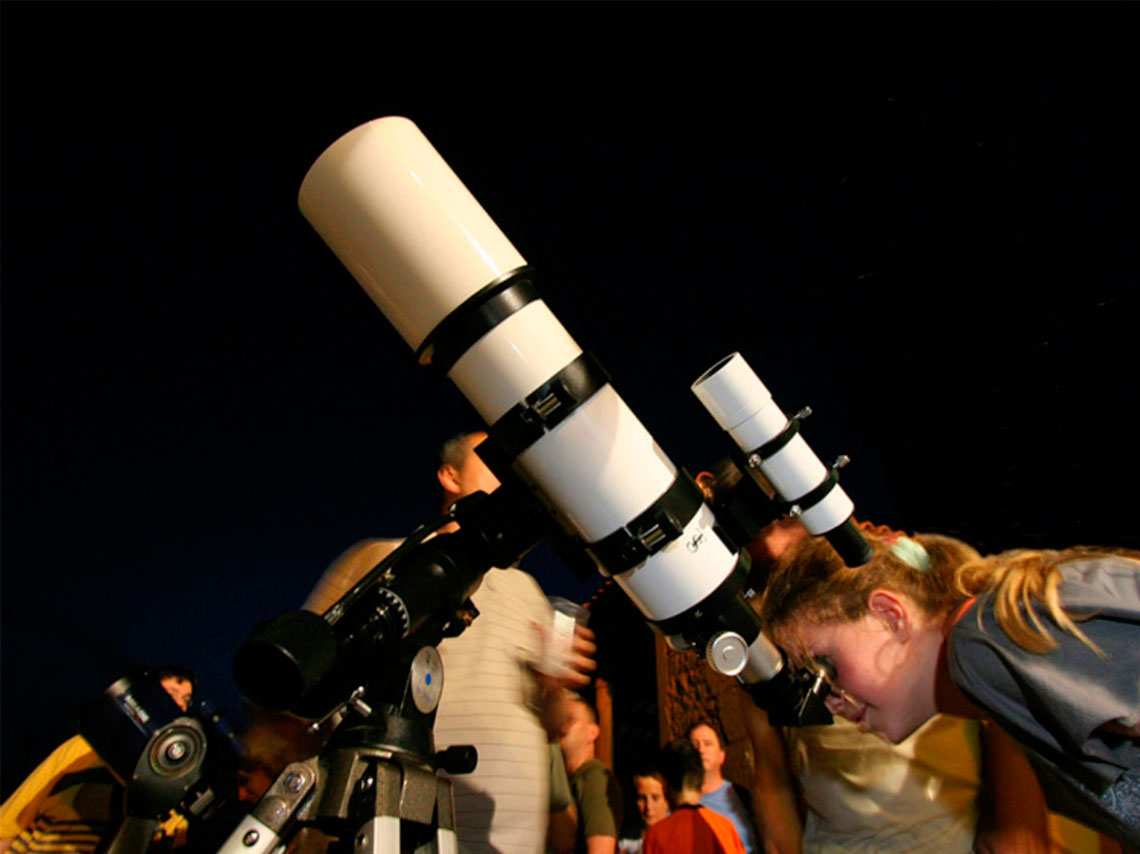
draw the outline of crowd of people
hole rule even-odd
[[[792,664],[826,673],[834,725],[797,728],[772,727],[764,711],[742,701],[751,779],[734,783],[723,776],[729,744],[719,720],[700,720],[631,773],[637,817],[624,815],[620,782],[599,749],[604,724],[586,698],[595,664],[594,635],[580,624],[559,666],[550,666],[552,607],[534,578],[514,566],[488,572],[471,598],[479,616],[461,633],[438,644],[446,677],[433,727],[437,746],[474,744],[480,757],[474,772],[451,776],[459,851],[474,854],[772,854],[883,851],[1016,854],[1065,850],[1049,811],[1073,817],[1099,834],[1096,851],[1140,849],[1140,554],[1118,550],[1020,551],[984,558],[963,542],[939,535],[910,536],[882,527],[862,526],[874,555],[864,567],[848,568],[826,542],[783,520],[747,546],[754,560],[768,563],[768,581],[755,603],[766,631],[787,653]],[[0,808],[2,851],[101,854],[114,824],[115,786],[88,745],[72,740],[53,755]],[[313,753],[312,734],[261,718],[247,732],[246,796],[255,800],[289,761]],[[460,434],[443,448],[437,474],[443,507],[500,485],[475,451],[485,433]],[[303,605],[322,613],[401,543],[397,540],[368,540],[350,547],[322,576]],[[191,683],[169,673],[162,684],[185,710]]]

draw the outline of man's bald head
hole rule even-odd
[[[440,456],[441,463],[437,472],[437,477],[443,491],[442,502],[444,510],[460,499],[478,491],[491,493],[501,484],[473,450],[488,437],[485,431],[475,431],[456,436],[443,445]]]

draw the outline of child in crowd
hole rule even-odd
[[[701,790],[704,774],[700,752],[687,740],[675,740],[663,749],[660,762],[668,799],[672,810],[669,816],[651,826],[645,834],[643,854],[746,854],[736,829],[729,819],[700,805]]]
[[[1140,552],[1078,548],[1059,552],[1019,550],[985,558],[963,542],[945,536],[867,533],[875,555],[866,565],[848,568],[822,538],[786,552],[769,578],[760,608],[765,628],[798,664],[823,665],[831,673],[830,709],[898,744],[938,712],[993,720],[1025,747],[1051,807],[1133,846],[1140,846]]]
[[[636,796],[636,804],[642,825],[641,834],[636,838],[624,838],[618,841],[618,854],[641,854],[646,830],[669,815],[669,804],[666,796],[664,776],[654,767],[644,767],[634,774],[633,779]]]

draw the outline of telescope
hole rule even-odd
[[[476,493],[455,504],[446,518],[419,530],[322,615],[290,613],[258,628],[235,657],[235,677],[244,694],[261,706],[314,718],[348,715],[318,759],[287,767],[256,808],[231,835],[221,854],[268,854],[297,823],[312,825],[368,850],[455,850],[450,788],[437,769],[458,773],[474,768],[474,749],[458,745],[436,754],[431,730],[444,676],[434,645],[478,616],[468,597],[491,567],[511,565],[540,540],[553,540],[565,558],[613,578],[651,626],[677,650],[694,650],[721,674],[736,677],[775,724],[827,723],[825,674],[793,671],[782,651],[766,638],[750,600],[762,589],[764,574],[754,571],[744,545],[781,512],[799,516],[810,533],[826,536],[848,562],[865,562],[870,550],[850,519],[854,504],[838,484],[838,465],[826,468],[798,431],[803,414],[788,420],[740,354],[733,354],[702,375],[692,389],[737,445],[733,457],[745,478],[726,505],[730,525],[721,525],[694,479],[672,462],[616,390],[598,358],[582,350],[538,294],[536,274],[416,126],[404,117],[388,117],[364,124],[335,141],[316,161],[302,181],[299,209],[418,356],[451,379],[485,421],[489,438],[477,451],[503,485],[491,495]],[[447,522],[459,522],[455,533],[433,534]]]
[[[692,478],[673,463],[620,396],[597,358],[583,351],[539,295],[533,270],[417,127],[405,117],[387,117],[364,124],[336,140],[313,164],[299,190],[299,209],[425,365],[431,365],[451,379],[485,421],[500,481],[513,475],[542,502],[563,533],[624,590],[648,622],[677,649],[694,649],[721,673],[737,677],[747,686],[769,683],[787,669],[782,653],[766,638],[748,600],[757,590],[746,554],[724,531]],[[735,354],[707,371],[693,389],[739,446],[745,471],[761,473],[775,491],[773,498],[798,514],[811,533],[827,535],[848,561],[863,562],[867,548],[851,521],[853,503],[799,434],[799,419],[787,419],[742,357]]]
[[[195,698],[184,712],[167,693],[155,672],[145,672],[117,679],[96,698],[84,705],[77,713],[78,730],[124,787],[124,819],[106,849],[107,854],[146,854],[160,822],[173,808],[200,827],[221,820],[236,800],[238,767],[243,751],[230,724],[209,701]]]

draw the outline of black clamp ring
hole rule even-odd
[[[592,354],[583,351],[581,354],[497,420],[488,430],[488,434],[500,453],[502,459],[512,462],[522,453],[565,419],[610,381],[610,377],[604,368]]]
[[[604,574],[616,575],[633,568],[664,548],[683,533],[685,527],[698,511],[704,499],[701,489],[683,468],[670,487],[647,509],[634,519],[614,532],[586,548],[600,565]]]
[[[832,467],[823,481],[811,490],[795,500],[780,502],[780,506],[784,513],[788,513],[798,506],[799,509],[797,515],[801,515],[805,511],[821,502],[838,484],[839,478],[837,469]]]
[[[738,594],[745,588],[750,573],[750,562],[742,551],[728,576],[716,589],[702,600],[680,614],[658,621],[650,621],[653,629],[664,636],[685,635],[696,626],[703,624],[705,629],[719,616],[723,616],[733,604]],[[745,638],[750,642],[755,638]]]
[[[811,415],[810,407],[805,407],[792,417],[781,431],[774,437],[762,445],[744,454],[745,461],[749,461],[754,457],[758,457],[761,462],[770,458],[792,441],[799,431],[802,420]]]
[[[444,374],[448,373],[457,361],[488,332],[526,305],[541,298],[531,279],[532,267],[524,266],[489,284],[469,297],[441,321],[425,338],[415,353],[419,364],[430,363]]]

